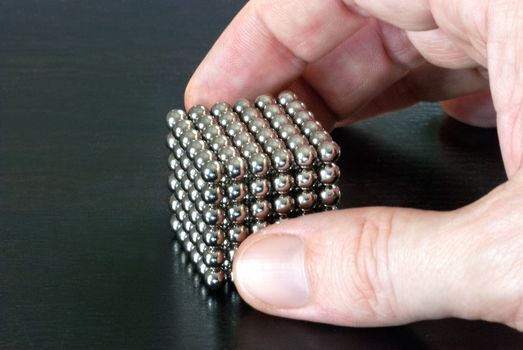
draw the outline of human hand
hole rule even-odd
[[[520,63],[523,58],[523,4],[517,0],[344,0],[253,0],[247,4],[225,31],[193,76],[186,91],[186,105],[209,104],[219,100],[230,101],[291,87],[327,127],[343,125],[386,111],[407,106],[421,100],[443,101],[443,108],[453,117],[477,126],[497,126],[503,158],[509,181],[472,205],[450,212],[435,212],[395,208],[374,208],[354,209],[310,215],[272,226],[248,238],[239,248],[233,266],[235,283],[244,300],[259,310],[279,316],[350,326],[382,326],[450,316],[502,322],[523,332],[523,118],[523,77]]]

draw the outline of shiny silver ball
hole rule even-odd
[[[199,238],[199,233],[194,231],[194,226],[190,220],[184,220],[182,224],[183,224],[183,229],[190,234],[191,238],[191,241],[193,241],[193,243],[196,243],[196,240],[198,236]],[[197,235],[196,239],[191,236],[193,235],[195,234]]]
[[[222,249],[218,247],[208,247],[204,253],[203,255],[203,259],[205,263],[208,267],[217,267],[221,265],[225,259],[225,257],[224,253]]]
[[[178,220],[178,219],[175,213],[171,217],[170,221],[170,225],[172,229],[176,232],[177,232],[183,229],[182,221]]]
[[[265,119],[261,118],[255,118],[250,121],[249,120],[248,127],[249,131],[255,134],[259,133],[261,129],[269,128],[270,126],[269,122]]]
[[[293,101],[297,100],[297,98],[296,94],[291,91],[287,90],[280,92],[277,98],[278,103],[284,106]]]
[[[317,147],[321,144],[325,142],[331,142],[332,140],[331,136],[325,131],[323,130],[319,130],[315,132],[314,132],[310,135],[309,140],[311,144]]]
[[[225,135],[222,129],[219,125],[215,124],[213,124],[204,129],[202,134],[204,139],[208,142],[212,143],[212,141],[216,138],[221,135]]]
[[[202,238],[205,243],[209,246],[220,246],[223,242],[225,238],[225,234],[224,233],[221,229],[214,227],[210,227],[202,234]]]
[[[247,237],[249,234],[249,229],[244,225],[235,225],[230,227],[227,231],[227,237],[230,242],[236,243],[240,243],[244,241]]]
[[[317,153],[313,146],[309,145],[300,145],[294,149],[294,157],[296,164],[303,168],[311,168],[314,163],[317,157]]]
[[[315,119],[313,115],[313,114],[309,111],[304,110],[297,113],[293,116],[294,123],[301,127],[305,122],[310,121],[314,121]]]
[[[189,221],[190,219],[191,223],[196,224],[200,218],[201,217],[201,213],[194,207],[194,203],[193,206],[193,207],[189,213]]]
[[[287,125],[283,125],[278,131],[278,135],[284,140],[286,140],[289,138],[294,135],[300,135],[301,133],[299,129],[295,125],[291,124],[285,124]]]
[[[253,108],[254,106],[249,100],[245,99],[239,99],[234,105],[233,110],[234,108],[234,111],[240,114],[241,114],[248,108]]]
[[[274,117],[270,120],[270,124],[275,130],[279,130],[283,125],[291,124],[293,123],[291,119],[285,114],[277,114],[273,116]]]
[[[317,178],[316,172],[315,172],[311,169],[302,169],[302,170],[296,173],[295,176],[294,182],[297,187],[304,189],[309,189],[313,187],[315,185]]]
[[[287,147],[291,150],[293,151],[298,147],[302,145],[307,145],[308,141],[305,136],[302,135],[297,133],[288,137],[286,140]]]
[[[218,117],[218,123],[224,128],[228,127],[229,125],[236,124],[240,123],[240,119],[238,115],[232,111],[228,111]]]
[[[196,181],[199,177],[200,173],[194,166],[190,168],[188,172],[188,176],[192,181]]]
[[[214,152],[217,152],[224,147],[232,145],[232,144],[229,138],[225,135],[221,135],[214,137],[215,138],[208,142],[211,148]]]
[[[281,195],[280,195],[273,200],[273,207],[276,212],[281,215],[288,215],[293,209],[294,211],[294,199],[290,195],[285,194]]]
[[[194,126],[191,120],[180,120],[174,124],[172,131],[174,137],[178,140],[179,140],[182,135],[185,131],[194,129]]]
[[[339,178],[340,174],[340,170],[338,166],[336,164],[328,163],[329,164],[325,164],[318,169],[319,181],[323,183],[324,184],[332,184],[336,183]]]
[[[186,172],[183,177],[181,183],[181,187],[187,192],[191,189],[192,185],[192,181],[189,179],[188,174],[187,172]]]
[[[231,146],[225,146],[217,152],[218,158],[220,161],[225,162],[240,155],[239,152],[235,147]]]
[[[263,150],[268,154],[272,154],[278,149],[283,149],[285,148],[285,144],[281,139],[277,138],[273,138],[271,139],[267,139],[263,144]]]
[[[166,117],[166,121],[168,128],[172,129],[176,122],[187,119],[187,115],[186,114],[183,110],[175,109],[168,112]]]
[[[205,223],[212,226],[216,226],[220,225],[223,221],[224,219],[224,215],[223,211],[219,208],[214,207],[212,206],[208,206],[203,212],[203,219]]]
[[[203,199],[196,200],[195,207],[199,213],[203,213],[203,212],[207,205]]]
[[[175,231],[175,238],[180,242],[184,242],[186,239],[189,240],[188,233],[186,232],[182,229]]]
[[[233,144],[237,147],[241,147],[244,145],[255,142],[255,138],[254,137],[251,133],[247,132],[241,132],[234,136],[233,140]]]
[[[269,140],[272,139],[277,139],[278,135],[276,131],[270,127],[260,129],[256,134],[255,137],[257,141],[261,144],[263,144]]]
[[[195,246],[193,242],[189,239],[189,235],[187,235],[183,241],[182,245],[183,245],[184,250],[188,253],[189,253],[195,249]]]
[[[176,211],[177,209],[180,205],[180,203],[175,196],[174,193],[169,197],[169,205],[173,211]]]
[[[250,187],[250,194],[256,198],[261,198],[265,197],[269,194],[270,190],[270,184],[269,180],[261,178],[258,178],[251,182],[249,187]]]
[[[188,171],[192,165],[192,164],[191,160],[187,158],[183,158],[181,162],[180,163],[181,169]]]
[[[274,104],[266,106],[263,112],[263,115],[266,119],[271,120],[274,116],[278,115],[285,114],[285,110],[279,105],[277,104]]]
[[[289,150],[284,148],[280,148],[275,150],[270,156],[273,169],[279,172],[285,172],[289,170],[293,162],[293,155]]]
[[[198,153],[198,154],[193,160],[194,165],[196,169],[201,171],[204,165],[210,161],[216,160],[217,158],[213,152],[209,150],[203,150]]]
[[[257,118],[262,117],[262,116],[261,112],[257,109],[253,107],[247,107],[242,113],[240,117],[241,120],[245,123],[247,123],[253,119]]]
[[[334,185],[325,185],[321,190],[319,195],[322,203],[323,204],[327,206],[332,206],[337,205],[338,202],[340,198],[340,190],[338,186]]]
[[[223,175],[223,171],[222,166],[220,162],[215,160],[211,160],[211,161],[206,162],[203,166],[201,170],[202,178],[207,182],[215,183],[220,181],[221,180]]]
[[[202,257],[200,253],[195,249],[196,250],[191,251],[190,255],[190,259],[193,264],[197,264],[201,259]]]
[[[195,225],[196,230],[203,236],[207,232],[215,228],[210,226],[200,217],[200,219],[198,219]]]
[[[225,274],[221,269],[215,268],[208,268],[206,272],[205,271],[204,279],[205,285],[209,288],[213,290],[219,289],[225,282]]]
[[[255,233],[267,227],[269,225],[265,222],[256,222],[251,225],[250,230],[253,233]]]
[[[294,116],[299,112],[305,110],[306,110],[306,105],[302,102],[297,100],[287,103],[286,106],[286,110],[289,115]]]
[[[316,201],[318,197],[316,193],[312,191],[308,190],[304,190],[299,192],[296,196],[296,203],[299,208],[305,211],[308,211],[312,209],[316,203]]]
[[[269,169],[270,165],[270,160],[268,156],[262,153],[252,155],[249,159],[249,169],[250,175],[257,177],[265,176],[267,173]]]
[[[194,121],[194,123],[197,129],[201,131],[202,131],[211,125],[215,125],[216,124],[216,120],[210,115],[203,115]]]
[[[276,102],[276,101],[272,96],[268,95],[259,95],[255,100],[255,106],[262,110],[268,105],[277,103]]]
[[[317,148],[319,155],[320,160],[325,163],[330,163],[334,162],[339,158],[340,154],[340,148],[337,143],[331,141],[327,141],[320,144]]]
[[[170,132],[167,134],[166,141],[167,147],[172,150],[178,145],[178,143],[172,132]]]
[[[218,102],[220,103],[215,103],[211,108],[211,112],[214,116],[218,117],[222,115],[227,112],[232,111],[232,108],[228,103],[224,102]]]
[[[272,179],[272,187],[276,192],[285,194],[290,192],[294,183],[293,177],[289,174],[285,173],[280,173]]]
[[[322,126],[316,121],[314,120],[311,120],[304,122],[301,126],[302,133],[306,136],[309,137],[315,132],[319,130],[323,130]]]
[[[176,156],[172,153],[170,153],[168,157],[168,164],[170,169],[174,171],[175,170],[181,166],[176,158]]]
[[[200,173],[198,173],[198,175],[194,180],[194,184],[195,188],[199,191],[202,191],[204,187],[207,183],[202,177]]]
[[[189,214],[193,207],[193,205],[192,201],[188,198],[187,198],[181,202],[182,204],[182,208]]]
[[[259,144],[255,143],[251,143],[249,144],[243,145],[240,150],[241,150],[241,155],[246,158],[250,158],[255,155],[259,154],[263,151],[261,146]]]
[[[250,208],[250,212],[253,217],[258,220],[262,221],[267,219],[270,214],[272,209],[271,204],[268,200],[258,199],[251,204]]]
[[[197,270],[200,275],[204,276],[206,272],[209,268],[206,266],[203,260],[204,259],[200,259],[196,265]]]
[[[200,199],[201,197],[201,192],[194,187],[194,184],[193,184],[188,193],[189,193],[189,199],[194,203]]]
[[[194,140],[188,145],[186,149],[186,153],[189,159],[192,160],[197,156],[200,151],[207,149],[207,144],[202,140]]]
[[[184,158],[186,157],[186,152],[184,148],[179,145],[177,147],[173,149],[173,153],[175,157],[178,161],[180,161]]]
[[[233,180],[238,180],[242,179],[245,175],[247,171],[247,165],[246,161],[242,158],[237,156],[238,157],[232,157],[226,161],[225,166],[225,172],[228,177]]]
[[[227,209],[227,217],[230,223],[238,224],[243,223],[246,219],[248,215],[248,208],[243,204],[235,203]]]
[[[195,120],[199,118],[200,116],[204,115],[209,114],[209,111],[205,106],[201,105],[196,105],[192,107],[187,111],[187,114],[191,120]]]
[[[201,192],[201,198],[205,203],[213,205],[216,204],[220,203],[223,197],[222,189],[221,186],[217,185],[218,184],[207,183]]]
[[[174,193],[175,198],[180,202],[181,202],[185,199],[187,195],[184,189],[180,187],[182,186],[180,185],[175,188]]]
[[[183,209],[181,205],[176,211],[175,213],[178,220],[183,223],[184,221],[188,219],[188,214]]]
[[[225,127],[225,134],[232,138],[236,135],[247,131],[247,127],[242,123],[232,123],[234,124],[230,124]]]
[[[187,149],[189,145],[192,141],[199,140],[201,140],[201,136],[200,132],[194,129],[190,129],[192,130],[188,130],[184,131],[184,132],[180,138],[180,143],[184,149]]]
[[[225,191],[226,197],[230,200],[234,202],[236,202],[240,201],[244,199],[247,193],[247,188],[245,184],[241,182],[230,182],[226,187]]]

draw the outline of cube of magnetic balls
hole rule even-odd
[[[317,212],[335,209],[340,197],[340,190],[336,184],[340,174],[339,168],[335,163],[340,153],[339,147],[292,91],[283,91],[276,98],[266,95],[259,96],[253,103],[245,99],[238,100],[233,107],[226,103],[216,103],[209,109],[201,105],[194,106],[187,111],[173,110],[167,114],[167,124],[170,131],[167,136],[167,144],[171,151],[168,162],[172,172],[169,177],[169,185],[173,193],[170,199],[170,204],[173,214],[170,223],[178,240],[208,287],[216,290],[231,278],[232,262],[236,249],[249,235],[280,220]]]

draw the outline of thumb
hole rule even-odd
[[[243,298],[256,309],[274,315],[298,319],[349,326],[379,326],[399,324],[417,320],[449,317],[476,318],[507,323],[515,327],[523,327],[523,270],[513,271],[522,257],[523,245],[520,235],[510,236],[506,225],[496,224],[496,209],[509,216],[511,206],[521,207],[521,196],[514,196],[516,203],[498,199],[502,195],[514,193],[501,188],[474,205],[454,212],[433,212],[407,209],[385,208],[370,208],[343,210],[310,215],[273,225],[257,234],[251,236],[238,248],[233,267],[235,285]],[[483,227],[489,227],[490,238],[480,232]],[[520,222],[514,229],[519,232],[523,226]],[[515,220],[521,221],[521,214],[515,213]]]

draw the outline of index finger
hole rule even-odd
[[[208,105],[218,101],[227,101],[231,102],[240,97],[252,98],[261,93],[271,93],[287,85],[301,75],[307,63],[312,62],[330,52],[345,39],[357,31],[366,23],[365,19],[355,14],[341,0],[311,0],[307,1],[293,0],[286,1],[274,0],[250,1],[234,19],[218,40],[195,72],[188,85],[185,95],[186,106],[190,106],[198,103]]]

